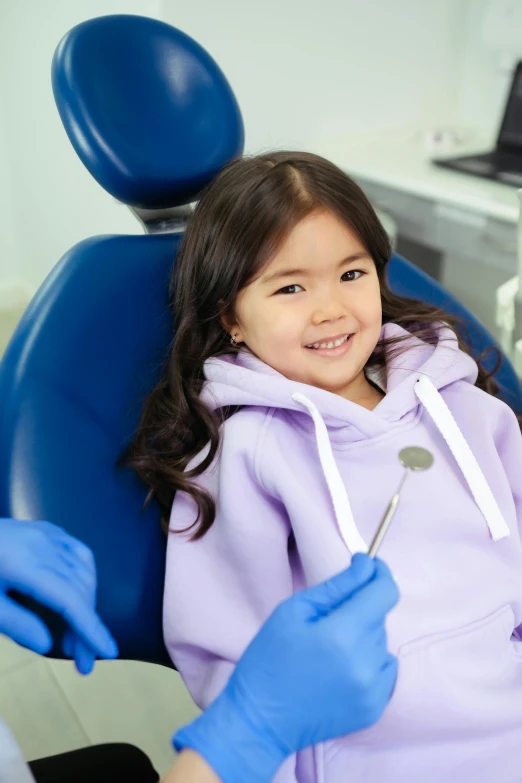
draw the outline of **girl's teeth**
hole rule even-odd
[[[336,347],[338,347],[344,343],[348,338],[348,336],[344,336],[346,337],[341,338],[334,342],[324,343],[317,343],[312,346],[315,349],[330,349]]]

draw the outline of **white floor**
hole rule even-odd
[[[174,758],[170,738],[177,728],[197,715],[197,710],[177,673],[159,666],[127,661],[98,662],[92,675],[84,678],[77,674],[71,662],[53,661],[36,656],[0,636],[0,713],[14,732],[26,758],[30,760],[97,743],[118,741],[133,743],[147,753],[161,775]]]

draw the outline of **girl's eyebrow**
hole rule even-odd
[[[299,268],[288,268],[278,270],[269,275],[266,276],[261,279],[261,284],[273,283],[274,281],[296,276],[309,276],[311,271]],[[338,269],[347,264],[364,259],[370,259],[370,255],[365,251],[360,251],[341,260],[338,265]]]

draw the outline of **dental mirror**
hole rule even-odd
[[[403,476],[396,492],[393,496],[387,508],[368,551],[369,556],[374,558],[382,542],[397,508],[400,498],[400,494],[406,480],[410,472],[420,472],[428,469],[433,465],[434,459],[433,455],[427,450],[421,447],[412,446],[402,449],[399,454],[399,460],[406,470]]]

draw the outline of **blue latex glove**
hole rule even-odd
[[[204,757],[224,783],[269,783],[287,756],[306,747],[369,727],[379,719],[392,694],[397,674],[397,660],[387,652],[385,616],[398,601],[398,592],[387,566],[364,555],[355,555],[350,568],[328,582],[298,594],[282,604],[267,621],[239,661],[224,691],[202,716],[176,734],[174,744],[177,750],[191,748]]]
[[[0,633],[5,634],[21,645],[41,654],[48,652],[52,646],[51,634],[41,619],[11,598],[7,591],[15,590],[34,599],[60,614],[70,626],[64,638],[64,653],[75,660],[78,671],[86,675],[92,670],[96,657],[115,658],[119,654],[116,643],[95,611],[96,585],[96,573],[93,555],[87,547],[60,528],[48,522],[21,522],[10,519],[0,519]]]

